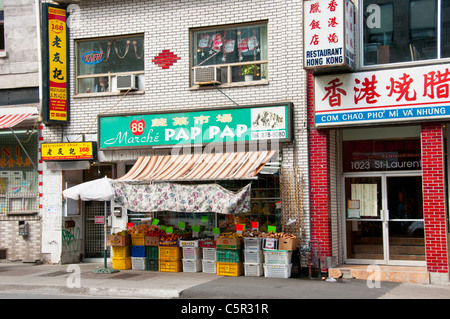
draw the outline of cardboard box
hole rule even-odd
[[[110,246],[129,246],[130,244],[130,237],[129,235],[125,236],[115,235],[108,235],[107,238],[107,245]]]
[[[230,249],[240,249],[242,244],[242,238],[217,238],[216,245],[217,248]]]
[[[155,237],[145,236],[144,239],[144,246],[158,246],[160,238],[159,237]]]
[[[297,238],[293,239],[291,238],[287,238],[289,239],[279,239],[279,245],[278,249],[281,250],[285,250],[292,251],[297,249],[298,241],[298,239]]]

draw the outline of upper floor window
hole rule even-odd
[[[220,69],[220,83],[223,84],[246,81],[260,81],[268,78],[268,65],[267,22],[246,24],[197,29],[191,31],[191,66],[193,70],[200,67],[209,66],[214,66]],[[196,85],[195,73],[194,73],[192,84]]]
[[[136,75],[142,77],[144,72],[144,35],[131,35],[125,36],[83,40],[76,41],[76,60],[77,94],[87,93],[113,92],[117,91],[117,75]]]
[[[450,0],[363,0],[363,25],[364,65],[386,64],[435,59],[450,57]]]
[[[4,0],[0,0],[0,51],[3,50],[5,50],[5,39],[4,20]]]

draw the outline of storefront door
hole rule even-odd
[[[422,180],[420,172],[387,173],[348,174],[344,177],[345,191],[345,207],[346,261],[356,263],[371,263],[399,265],[425,265],[424,230],[422,196]]]

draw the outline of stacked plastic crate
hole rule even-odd
[[[242,238],[218,238],[216,247],[217,251],[216,274],[223,276],[238,276],[242,275],[243,271],[242,254]]]
[[[265,277],[276,278],[289,278],[291,275],[292,264],[291,262],[292,256],[292,252],[287,250],[278,250],[278,239],[273,239],[276,241],[269,241],[271,242],[264,241],[263,248],[264,246],[264,273]]]
[[[183,272],[200,272],[202,269],[202,250],[199,246],[199,240],[183,240],[179,242],[182,249],[183,257],[182,261],[183,263]]]
[[[199,245],[202,249],[202,272],[207,273],[212,273],[216,274],[216,262],[217,256],[216,241],[211,239],[207,239],[205,240],[201,240],[199,241]]]
[[[244,237],[244,272],[245,276],[263,276],[263,258],[262,247],[261,243],[263,238],[255,237]]]
[[[178,272],[182,271],[182,259],[181,248],[177,247],[159,246],[159,272]]]
[[[145,241],[145,234],[141,233],[139,234],[132,234],[131,239],[132,239],[131,254],[132,265],[132,269],[141,270],[145,270],[146,268],[146,251],[144,243]]]

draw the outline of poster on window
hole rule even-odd
[[[303,14],[304,20],[304,68],[308,69],[312,69],[332,67],[339,67],[345,69],[354,69],[354,35],[355,21],[354,4],[349,0],[307,0],[303,2],[304,6],[304,10]]]
[[[378,217],[377,208],[377,184],[351,184],[351,201],[359,201],[359,211],[360,217]]]

